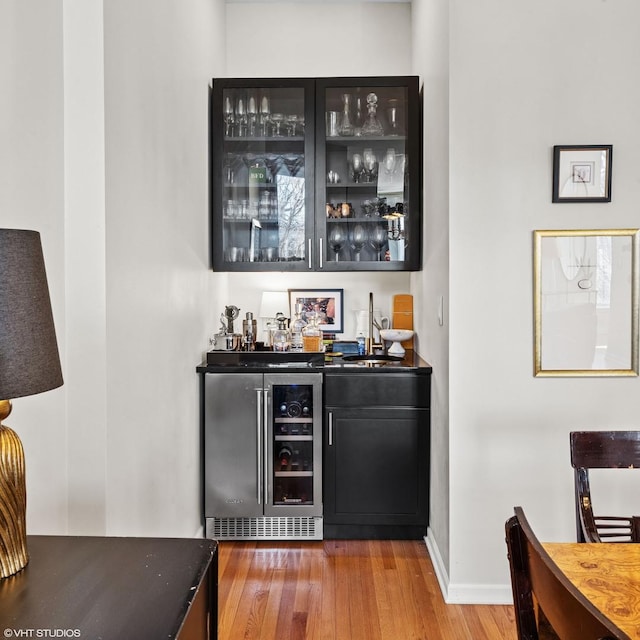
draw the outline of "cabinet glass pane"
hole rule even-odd
[[[353,262],[405,262],[411,250],[408,221],[409,216],[408,129],[408,88],[399,86],[327,87],[325,94],[326,245],[324,258],[328,263]]]
[[[313,481],[314,477],[313,389],[312,385],[299,385],[274,385],[273,390],[273,486],[273,505],[314,505]]]
[[[222,94],[223,142],[223,155],[221,183],[223,187],[222,209],[224,262],[262,263],[301,261],[306,260],[305,159],[304,133],[305,129],[304,89],[300,87],[283,88],[242,88],[224,89]]]

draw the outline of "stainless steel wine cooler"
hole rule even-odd
[[[314,373],[263,374],[259,373],[207,373],[204,377],[204,501],[206,537],[233,540],[266,539],[322,539],[322,375]]]

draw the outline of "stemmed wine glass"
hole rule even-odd
[[[355,260],[360,262],[360,254],[366,242],[366,232],[364,228],[361,224],[357,224],[352,230],[351,238],[352,246],[356,255]]]
[[[268,136],[269,127],[270,123],[270,104],[269,97],[264,94],[261,98],[259,115],[259,119],[261,128],[260,134],[264,137]]]
[[[290,114],[285,116],[285,119],[289,137],[295,137],[298,120],[298,116],[295,114]]]
[[[251,93],[248,99],[247,106],[247,110],[248,130],[247,135],[251,137],[255,137],[257,132],[257,103],[255,94]]]
[[[244,137],[246,133],[247,117],[245,102],[244,97],[238,97],[236,104],[236,110],[237,132],[237,137]]]
[[[280,113],[272,113],[270,119],[272,123],[275,127],[275,131],[273,133],[273,137],[281,137],[282,135],[280,131],[280,127],[284,120],[284,114]]]
[[[292,177],[296,176],[302,167],[304,163],[304,156],[297,154],[288,154],[284,156],[284,163],[289,173]]]
[[[235,115],[232,103],[231,98],[227,95],[224,100],[224,112],[225,134],[226,137],[231,137],[233,133],[233,127],[235,123]]]
[[[363,157],[364,169],[366,173],[367,178],[367,182],[375,182],[377,175],[377,159],[375,153],[369,148],[364,150]]]
[[[269,180],[270,182],[275,183],[277,179],[276,177],[278,174],[283,164],[284,160],[282,156],[277,154],[270,153],[265,156],[265,161],[270,175]]]
[[[371,230],[370,242],[372,246],[377,253],[377,257],[378,261],[382,260],[381,254],[387,240],[387,232],[381,225],[377,225]]]
[[[340,224],[335,224],[329,236],[329,244],[331,248],[335,254],[335,261],[338,262],[339,260],[339,253],[342,248],[347,240],[345,232]]]
[[[354,153],[352,157],[352,169],[353,179],[354,183],[359,183],[361,178],[362,173],[364,169],[362,156],[360,154]]]

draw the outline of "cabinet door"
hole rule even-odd
[[[429,413],[427,409],[395,408],[328,408],[326,417],[324,517],[326,524],[401,525],[426,524],[428,520]]]
[[[213,82],[211,116],[212,252],[213,269],[222,271],[275,270],[310,270],[313,266],[313,241],[314,154],[313,145],[314,84],[312,80],[220,79]]]
[[[321,259],[320,267],[327,270],[407,270],[420,269],[421,222],[421,139],[420,102],[417,77],[391,77],[387,78],[336,78],[319,80],[316,86],[316,144],[318,151],[316,174],[316,210]]]

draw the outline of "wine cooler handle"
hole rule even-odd
[[[319,268],[322,269],[323,267],[323,239],[321,236],[319,239]]]
[[[333,414],[332,412],[328,412],[328,445],[331,446],[333,445]]]
[[[308,268],[312,270],[312,240],[310,237],[308,240]]]
[[[262,389],[256,389],[257,401],[256,421],[257,429],[256,438],[257,436],[257,501],[260,506],[262,503],[262,473],[263,455],[262,450],[263,446],[262,431],[263,409]]]
[[[269,472],[269,462],[267,459],[268,446],[267,446],[269,434],[269,388],[264,389],[263,416],[263,427],[264,435],[263,439],[264,445],[263,468],[264,476],[264,485],[265,506],[267,505],[269,480],[268,474]]]

